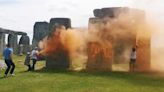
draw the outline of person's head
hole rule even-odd
[[[136,48],[133,47],[132,50],[134,53],[136,50]]]
[[[35,47],[34,50],[38,50],[38,47]]]
[[[7,44],[6,47],[9,48],[12,46],[9,44]]]
[[[30,53],[31,52],[27,52],[28,56]]]

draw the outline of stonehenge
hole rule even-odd
[[[23,50],[22,48],[22,53],[23,55],[23,51],[27,48],[26,47],[30,47],[29,38],[29,36],[28,38],[27,33],[23,32],[15,31],[2,28],[0,28],[0,51],[3,52],[3,51],[6,46],[4,46],[8,43],[9,44],[12,46],[14,53],[15,54],[20,54],[21,49],[19,48],[20,44],[18,44],[18,39],[18,35],[22,36],[26,36],[26,38],[27,38],[29,39],[24,39],[20,40],[19,43],[23,43],[21,44],[25,46],[25,47]],[[8,34],[7,41],[7,43],[5,41],[6,34]]]
[[[41,41],[46,37],[51,37],[52,32],[54,32],[56,27],[60,25],[62,25],[66,27],[66,29],[69,28],[71,28],[71,20],[68,18],[51,18],[49,23],[47,22],[36,22],[34,25],[34,33],[33,37],[32,46],[33,48],[37,46],[38,47],[40,41]],[[67,54],[66,54],[62,51],[58,51],[61,52],[61,53],[54,54],[54,57],[46,57],[46,67],[50,69],[60,69],[58,68],[63,69],[61,68],[66,69],[69,67],[69,63],[68,59]]]
[[[34,25],[33,31],[34,30],[32,44],[32,48],[37,47],[39,43],[39,41],[43,40],[48,34],[49,24],[50,23],[46,22],[42,21],[44,22],[36,22]]]
[[[111,64],[114,63],[128,62],[129,60],[130,59],[125,56],[126,51],[128,51],[130,52],[132,47],[136,46],[137,48],[137,59],[135,67],[135,71],[149,71],[150,69],[150,64],[151,46],[151,40],[150,33],[146,30],[142,29],[140,29],[140,34],[138,30],[137,31],[139,25],[138,24],[144,25],[145,21],[145,15],[144,11],[125,7],[113,7],[109,8],[95,9],[93,12],[95,17],[89,19],[89,29],[95,28],[98,29],[102,26],[100,25],[104,25],[113,21],[121,16],[125,16],[122,18],[126,19],[127,18],[131,20],[127,22],[130,24],[125,25],[124,23],[123,25],[127,26],[127,28],[129,28],[134,25],[134,29],[130,29],[131,32],[132,30],[132,33],[128,31],[126,32],[125,30],[124,34],[128,34],[129,35],[123,36],[122,36],[123,34],[119,34],[118,33],[116,38],[113,34],[110,36],[112,40],[111,41],[113,49],[114,50],[110,50],[113,54],[111,58],[113,59],[110,59],[107,61],[112,63],[105,63],[109,65],[106,65],[112,67]],[[88,66],[87,68],[88,70],[92,69],[103,70],[104,68],[105,67],[100,67],[105,61],[101,60],[101,63],[99,67],[95,64],[98,63],[96,59],[89,60],[92,58],[89,58],[87,65]],[[145,36],[140,36],[141,34],[146,32],[147,31],[147,33],[146,34],[150,36],[144,37]],[[118,24],[116,25],[121,27],[125,29],[126,27],[122,26],[122,24]],[[95,55],[100,56],[102,55],[97,55],[101,53],[98,53]],[[111,28],[111,30],[109,32],[113,33]],[[113,68],[108,68],[109,70]],[[101,48],[99,45],[99,49]],[[101,31],[103,30],[98,30]],[[118,30],[113,30],[116,31]],[[121,31],[119,32],[121,33]],[[96,48],[95,49],[96,51]]]
[[[111,28],[110,31],[108,29],[103,29],[104,32],[109,31],[106,41],[110,42],[110,45],[105,45],[98,42],[88,42],[88,52],[87,50],[88,55],[88,59],[86,65],[86,70],[100,70],[111,71],[112,69],[112,64],[125,62],[129,62],[129,57],[128,59],[126,55],[128,50],[130,52],[132,47],[137,47],[137,61],[135,69],[135,71],[148,71],[150,70],[151,58],[150,60],[151,50],[151,36],[143,37],[145,36],[139,35],[147,31],[140,29],[141,33],[139,33],[138,28],[140,24],[145,23],[145,12],[141,10],[129,8],[127,7],[109,7],[111,8],[94,9],[93,11],[94,17],[90,18],[89,17],[88,29],[96,29],[100,31],[102,31],[101,26],[109,23],[112,21],[116,22],[116,24],[119,28],[124,29],[122,33],[124,33],[122,34],[117,34],[117,36],[113,35],[113,33],[118,33],[115,31],[119,31],[117,32],[120,33],[122,32],[120,30],[115,30]],[[32,47],[38,46],[38,43],[46,37],[50,37],[53,31],[54,33],[56,26],[60,25],[64,25],[67,28],[71,28],[71,20],[68,18],[51,18],[49,23],[47,22],[36,22],[34,26],[34,34],[32,43]],[[66,69],[69,67],[68,58],[66,54],[61,52],[60,55],[58,55],[54,54],[54,57],[47,57],[46,60],[46,67],[51,69],[62,68]],[[114,19],[121,18],[121,15],[125,17],[122,17],[122,21],[126,21],[126,23],[122,24],[118,22]],[[149,35],[149,32],[145,33]],[[123,36],[123,34],[126,34],[126,36]],[[131,30],[129,31],[124,31],[126,30]],[[93,54],[95,55],[90,55]]]

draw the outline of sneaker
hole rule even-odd
[[[16,75],[14,74],[10,74],[10,76],[14,77]]]

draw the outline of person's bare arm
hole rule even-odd
[[[10,55],[10,59],[13,60],[13,52],[11,52]]]

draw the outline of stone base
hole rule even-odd
[[[61,53],[57,53],[52,56],[54,57],[46,57],[46,68],[49,69],[68,69],[70,65],[69,58],[67,54],[63,52],[59,52]]]
[[[111,47],[110,46],[106,47],[103,46],[97,43],[89,43],[88,46],[88,62],[87,60],[86,70],[93,71],[111,71],[112,69],[112,58],[113,56],[112,51],[113,51]]]

